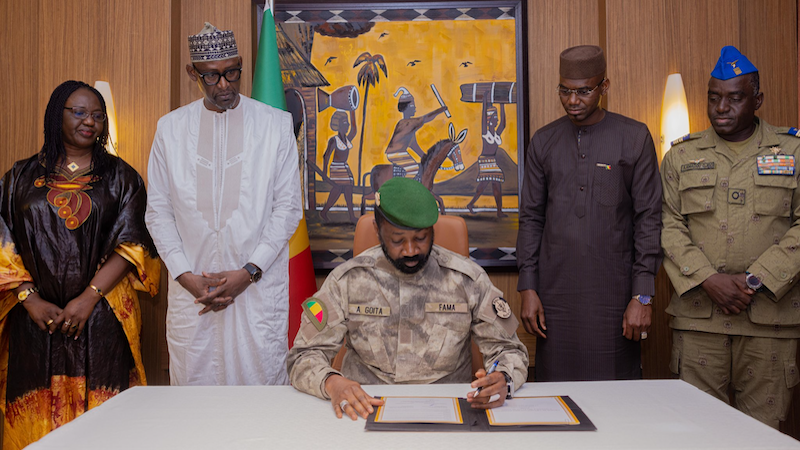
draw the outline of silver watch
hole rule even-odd
[[[746,283],[747,287],[755,291],[759,291],[763,286],[762,281],[754,274],[745,271],[746,275]]]

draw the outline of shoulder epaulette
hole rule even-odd
[[[338,266],[331,271],[330,276],[331,276],[338,280],[349,271],[356,268],[364,268],[373,267],[376,262],[375,258],[363,254],[358,256],[357,256]]]
[[[691,133],[674,140],[670,143],[670,146],[674,146],[683,142],[685,142],[691,140],[700,138],[702,135],[701,131],[697,133]]]
[[[781,127],[776,129],[777,134],[787,134],[796,137],[800,137],[800,129],[799,129],[795,127]]]
[[[462,273],[472,279],[473,281],[478,279],[483,271],[481,267],[469,259],[459,254],[442,247],[437,247],[438,255],[437,259],[440,266]]]

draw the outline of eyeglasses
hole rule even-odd
[[[100,111],[96,111],[91,113],[87,110],[81,107],[63,107],[67,110],[70,110],[74,117],[82,121],[86,119],[91,116],[95,122],[104,122],[107,117],[106,113]]]
[[[590,89],[585,87],[576,89],[568,89],[560,84],[556,89],[556,92],[562,97],[567,97],[574,93],[580,97],[587,97],[590,95],[606,81],[606,78],[602,78],[604,79],[594,87]]]
[[[193,67],[198,74],[203,80],[206,85],[211,86],[217,85],[223,76],[228,82],[235,82],[239,80],[241,75],[242,69],[241,67],[234,68],[226,70],[221,74],[217,72],[199,73],[198,69],[193,64]]]

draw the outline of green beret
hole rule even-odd
[[[394,177],[382,184],[375,196],[376,206],[386,219],[394,225],[402,228],[421,229],[431,227],[437,222],[439,210],[437,202],[430,191],[418,181],[410,178]]]

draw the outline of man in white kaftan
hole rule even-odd
[[[192,63],[186,66],[191,79],[197,82],[205,97],[160,118],[148,165],[148,189],[147,226],[170,273],[168,294],[167,339],[170,357],[170,377],[172,385],[231,385],[288,384],[286,369],[288,314],[288,243],[302,216],[296,144],[293,133],[291,115],[239,94],[241,63],[231,31],[219,31],[208,23],[200,35],[189,37]]]

